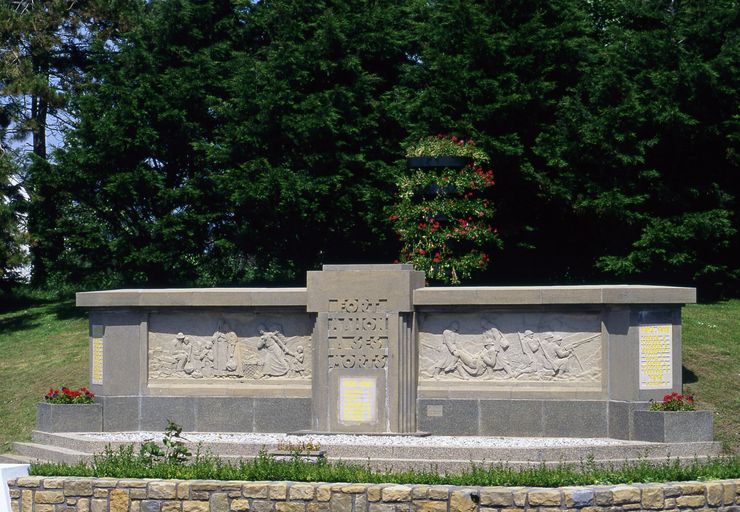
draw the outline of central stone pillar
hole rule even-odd
[[[414,271],[411,265],[324,265],[322,271],[307,272],[307,310],[317,314],[313,335],[312,412],[312,429],[323,432],[416,433],[416,392],[418,376],[418,355],[415,339],[413,304],[413,290],[424,286],[424,273]]]

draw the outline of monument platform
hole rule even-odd
[[[197,450],[232,461],[257,457],[261,451],[268,452],[286,444],[298,445],[309,442],[320,447],[329,462],[342,461],[364,465],[379,470],[431,470],[444,473],[456,473],[476,465],[503,464],[512,468],[568,463],[577,465],[592,460],[593,464],[618,466],[626,461],[644,460],[658,463],[674,459],[687,463],[721,455],[721,444],[716,442],[657,443],[600,438],[558,438],[459,436],[429,436],[425,437],[372,435],[293,435],[277,433],[183,433],[186,443],[193,453]],[[138,449],[141,443],[148,441],[161,442],[162,433],[154,432],[86,433],[48,433],[34,430],[32,443],[15,443],[16,456],[9,460],[16,462],[49,461],[73,463],[83,460],[91,461],[94,454],[103,452],[108,445],[112,448],[132,444]]]

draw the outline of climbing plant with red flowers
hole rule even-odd
[[[492,221],[494,210],[489,191],[496,184],[488,155],[475,145],[474,141],[442,134],[424,138],[407,148],[409,173],[398,179],[398,202],[393,208],[390,218],[402,244],[400,260],[413,264],[415,269],[424,271],[428,279],[447,284],[458,284],[475,273],[487,269],[491,260],[490,252],[502,245]],[[454,161],[448,157],[457,157]]]

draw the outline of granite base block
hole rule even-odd
[[[642,441],[671,443],[694,442],[702,442],[713,441],[713,420],[711,411],[634,411],[633,415],[634,429],[634,439]]]
[[[307,398],[255,398],[254,409],[254,432],[290,432],[311,429],[311,399]]]
[[[579,400],[565,401],[560,400],[556,401],[542,401],[543,410],[542,415],[545,437],[606,437],[608,433],[608,420],[607,403],[603,401]]]
[[[196,427],[195,414],[195,400],[189,397],[142,397],[140,424],[142,430],[151,431],[165,431],[169,420],[181,426],[184,431],[195,431]]]
[[[135,431],[139,430],[140,426],[139,418],[140,414],[140,397],[114,397],[99,397],[103,407],[103,431],[107,432],[128,431]]]
[[[97,403],[91,404],[55,404],[43,402],[37,404],[37,429],[46,432],[101,432],[103,423],[102,419],[103,415],[103,406]]]
[[[429,432],[433,435],[478,435],[479,425],[479,409],[477,400],[422,400],[418,400],[418,422],[419,430]]]

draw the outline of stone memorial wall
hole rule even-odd
[[[647,286],[492,287],[426,288],[423,274],[406,265],[326,266],[322,271],[308,272],[306,288],[256,289],[121,290],[79,293],[76,302],[90,311],[90,386],[103,408],[102,430],[162,430],[170,418],[190,431],[323,432],[477,435],[581,436],[631,438],[633,412],[647,407],[647,401],[681,389],[681,305],[695,301],[695,289]]]

